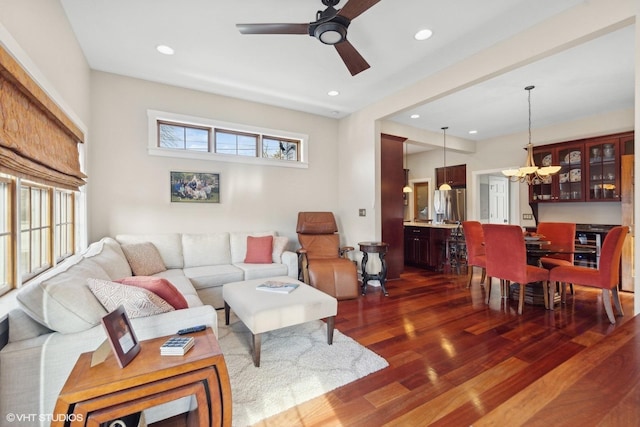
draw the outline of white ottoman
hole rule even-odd
[[[254,279],[245,281],[228,283],[223,285],[223,296],[225,308],[225,324],[229,324],[230,307],[253,334],[253,360],[256,367],[260,367],[261,334],[272,330],[320,319],[327,318],[327,344],[332,345],[335,317],[337,310],[337,300],[333,297],[306,284],[287,276],[282,276],[265,279]],[[300,284],[298,288],[288,294],[284,294],[257,290],[256,287],[267,280]]]

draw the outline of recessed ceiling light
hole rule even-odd
[[[433,32],[429,29],[422,29],[417,32],[414,36],[415,39],[420,41],[428,39],[432,36]]]
[[[339,92],[336,90],[332,90],[327,93],[330,96],[335,96],[339,95]]]
[[[410,118],[415,119],[419,118],[421,116],[418,114],[412,114],[410,117]]]
[[[467,133],[472,134],[476,134],[479,132],[476,130],[471,130]]]
[[[173,55],[174,53],[174,49],[166,45],[158,45],[157,47],[156,45],[156,50],[161,53],[167,55]]]

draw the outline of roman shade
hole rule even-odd
[[[0,171],[47,185],[74,190],[85,184],[85,175],[81,172],[78,148],[78,143],[84,143],[84,134],[66,115],[27,73],[7,51],[0,46]]]

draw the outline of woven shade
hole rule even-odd
[[[8,53],[0,46],[0,171],[6,173],[48,185],[74,190],[85,184],[86,175],[81,172],[77,143],[83,143],[84,135]]]

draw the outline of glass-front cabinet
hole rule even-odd
[[[535,202],[580,201],[584,201],[584,197],[582,177],[584,144],[562,144],[560,145],[534,148],[534,162],[540,167],[553,165],[560,166],[561,170],[556,174],[538,179],[535,179],[530,188],[530,200]]]
[[[633,131],[616,134],[534,147],[534,160],[537,166],[560,165],[561,171],[551,177],[534,180],[529,189],[531,203],[564,202],[585,202],[620,201],[621,175],[621,154],[633,153]]]
[[[589,201],[612,201],[619,200],[620,178],[619,174],[620,168],[619,138],[613,138],[609,139],[603,139],[596,142],[588,143],[584,146],[588,156],[587,169],[588,192],[587,197]]]
[[[559,184],[557,200],[564,201],[584,201],[583,184],[583,174],[584,166],[583,157],[584,159],[583,150],[584,146],[581,144],[576,145],[569,145],[558,149],[559,164],[562,168],[557,175]]]

